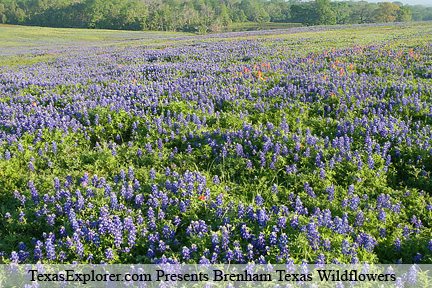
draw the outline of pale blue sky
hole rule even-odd
[[[415,5],[432,6],[432,0],[396,0],[397,1],[404,3],[404,4]],[[380,2],[394,2],[395,0],[367,0],[365,1],[377,3]]]
[[[352,0],[356,2],[361,1],[366,1],[372,3],[389,2],[393,2],[398,1],[404,3],[402,4],[415,5],[421,5],[429,7],[432,7],[432,0]],[[313,0],[300,0],[300,2],[315,1]],[[330,0],[333,1],[350,1],[348,0]]]

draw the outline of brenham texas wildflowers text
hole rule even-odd
[[[176,273],[167,273],[163,270],[155,269],[156,274],[146,273],[110,273],[96,273],[94,269],[87,273],[80,273],[76,272],[72,269],[66,270],[62,273],[38,273],[38,269],[28,271],[31,281],[50,282],[80,282],[83,284],[90,282],[146,282],[150,281],[165,282],[205,282],[209,281],[220,282],[270,282],[274,281],[283,282],[308,282],[313,281],[313,273],[290,273],[286,270],[276,270],[272,273],[249,273],[246,269],[241,273],[225,273],[221,270],[215,269],[212,274],[200,272],[201,273],[188,273],[184,274]],[[387,273],[362,273],[357,270],[332,270],[318,269],[318,278],[314,280],[340,282],[345,281],[392,282],[396,281],[396,275]]]

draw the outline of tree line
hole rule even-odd
[[[306,25],[359,24],[368,23],[432,20],[432,7],[404,5],[400,2],[383,2],[378,4],[365,2],[317,0],[306,2],[299,0],[284,1],[280,0],[136,0],[0,0],[0,23],[54,27],[91,28],[129,30],[175,31],[196,32],[218,32],[231,24],[248,22],[263,23],[269,22],[284,23],[299,23]]]

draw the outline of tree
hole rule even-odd
[[[312,1],[304,0],[0,0],[0,23],[32,25],[55,27],[96,28],[138,30],[181,31],[198,32],[217,31],[233,22],[239,23],[250,21],[255,23],[272,22],[282,22],[301,23],[305,25],[322,25],[403,21],[432,20],[432,7],[402,5],[400,1],[376,4],[363,1],[359,2],[343,0],[338,1],[324,0],[316,0]]]
[[[270,17],[270,21],[273,22],[280,22],[286,19],[282,13],[282,10],[280,6],[278,4],[270,2],[266,7],[266,11]]]
[[[283,14],[283,20],[282,18],[281,22],[288,22],[289,19],[291,15],[290,14],[290,4],[287,2],[280,2],[278,3],[281,10],[282,16]]]
[[[240,22],[245,22],[247,21],[247,17],[244,11],[244,10],[241,9],[238,17],[239,17]]]
[[[396,21],[401,22],[406,22],[411,21],[412,17],[412,12],[407,7],[403,6],[397,11],[397,17]]]
[[[7,18],[5,13],[6,11],[4,4],[0,4],[0,23],[6,23]]]
[[[329,0],[315,0],[314,6],[315,22],[314,24],[321,25],[331,25],[336,24],[336,18],[334,13],[331,9],[330,3]]]
[[[353,9],[353,13],[350,17],[354,20],[351,22],[361,24],[366,23],[370,23],[374,22],[375,18],[375,11],[378,7],[374,4],[369,3],[365,1],[360,1]]]
[[[353,12],[349,6],[347,2],[332,2],[331,5],[332,6],[332,10],[336,18],[336,24],[348,24],[352,22],[350,16]]]
[[[14,11],[13,16],[16,24],[23,24],[25,21],[26,15],[24,11],[24,10],[19,7]]]
[[[225,4],[222,4],[220,8],[220,15],[219,17],[220,21],[223,26],[227,26],[232,22],[227,11],[227,8]]]
[[[187,31],[193,31],[195,30],[195,26],[198,22],[199,16],[198,18],[198,13],[193,7],[193,6],[186,5],[183,7],[182,14],[184,18],[184,29]]]
[[[290,12],[291,16],[290,21],[294,23],[300,23],[306,25],[313,25],[314,23],[314,13],[313,8],[309,5],[301,5],[295,4],[290,7]]]
[[[98,28],[98,22],[102,20],[103,18],[103,4],[101,0],[86,0],[85,3],[85,21],[87,25],[85,25],[89,28]]]
[[[389,2],[383,2],[379,4],[379,8],[376,12],[375,17],[377,22],[395,22],[398,16],[398,11],[400,10],[399,6],[396,5]]]
[[[263,9],[265,8],[259,8],[257,11],[257,13],[256,22],[261,23],[265,23],[270,21],[270,17],[268,13]]]
[[[215,14],[215,13],[211,6],[207,5],[202,5],[201,10],[201,20],[206,27],[208,27],[211,23]]]
[[[257,16],[256,10],[253,4],[248,0],[243,0],[240,5],[240,8],[243,12],[249,21],[255,21],[256,19],[256,14]]]
[[[148,19],[146,22],[148,31],[149,30],[158,30],[161,28],[160,23],[160,17],[158,12],[157,11],[153,11],[149,13]]]
[[[210,24],[209,29],[212,32],[220,32],[222,29],[222,23],[220,19],[221,18],[218,18]]]

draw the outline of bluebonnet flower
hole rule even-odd
[[[203,265],[203,267],[209,267],[207,266],[211,264],[209,260],[204,256],[201,256],[201,257],[198,263],[199,264]]]
[[[190,251],[187,247],[183,247],[182,252],[182,256],[184,260],[188,261],[190,258]]]
[[[399,238],[396,238],[395,242],[394,243],[395,249],[396,251],[400,251],[401,249],[402,243]]]
[[[282,216],[278,218],[277,223],[278,227],[282,229],[285,229],[287,220],[286,217]]]
[[[321,268],[325,266],[323,266],[325,263],[325,255],[321,253],[321,254],[318,255],[315,264],[317,264],[316,267]]]
[[[267,264],[267,263],[264,256],[262,254],[257,261],[258,264],[262,265],[263,264]]]
[[[417,282],[417,278],[419,269],[416,265],[411,265],[410,269],[407,275],[406,274],[404,275],[405,277],[406,282],[409,282],[406,284],[414,286]]]
[[[366,251],[371,252],[373,249],[378,243],[376,239],[369,234],[362,232],[357,236],[355,243],[360,247],[363,247]]]
[[[277,195],[279,190],[278,191],[278,186],[275,184],[273,184],[272,187],[272,192],[276,195]]]
[[[422,255],[420,253],[416,253],[416,255],[414,257],[414,263],[420,263],[422,258]]]
[[[51,215],[47,215],[47,222],[50,227],[54,227],[55,225],[55,221],[56,215],[54,214],[49,214]]]
[[[35,245],[34,252],[34,257],[35,261],[42,260],[43,258],[43,254],[42,249],[43,243],[41,241],[37,240]]]
[[[378,217],[377,217],[379,221],[381,221],[385,223],[386,221],[386,216],[387,218],[385,211],[382,209],[381,209],[378,214]]]
[[[295,205],[295,212],[300,215],[305,214],[307,214],[307,211],[304,207],[302,202],[299,196],[297,196],[295,202],[294,207]]]
[[[125,181],[126,177],[126,174],[123,168],[122,170],[121,168],[120,173],[120,179],[123,181]]]
[[[342,207],[344,208],[348,206],[348,199],[346,198],[344,198],[341,204]]]
[[[116,210],[117,208],[118,210],[118,202],[117,195],[113,192],[110,193],[111,205],[112,209]]]
[[[432,253],[432,238],[428,243],[427,249]]]
[[[352,197],[354,192],[355,192],[355,186],[351,184],[348,189],[348,196]]]
[[[291,220],[291,227],[296,228],[298,228],[299,224],[298,216],[296,215],[295,214]]]
[[[306,228],[304,232],[306,232],[309,243],[312,248],[313,252],[314,251],[318,250],[322,240],[321,239],[319,231],[318,233],[318,228],[313,219],[311,219],[309,223],[305,228]]]
[[[155,179],[156,177],[156,171],[152,168],[150,171],[150,179]]]
[[[313,199],[314,198],[316,198],[316,196],[314,192],[312,187],[310,186],[308,182],[305,182],[304,185],[304,191],[306,191],[307,192],[309,197]]]
[[[242,223],[244,224],[241,224],[240,229],[240,234],[243,239],[247,239],[246,240],[251,238],[253,236],[250,233],[249,229],[247,228],[246,224]]]
[[[245,214],[245,210],[244,205],[240,202],[238,205],[238,211],[237,215],[239,219],[242,219],[243,218]]]
[[[354,195],[350,200],[349,203],[350,201],[350,207],[353,211],[357,211],[358,207],[360,203],[360,199],[358,195]]]
[[[421,230],[421,228],[423,225],[421,220],[414,215],[413,215],[410,221],[414,226],[415,227],[414,232],[417,234],[419,234]]]
[[[240,247],[241,246],[235,246],[234,249],[234,260],[238,263],[240,264],[245,263],[243,252]]]
[[[51,237],[47,237],[47,238],[45,242],[45,246],[47,257],[47,259],[52,261],[56,259],[56,256],[54,244]]]
[[[191,223],[186,230],[186,234],[190,237],[194,235],[198,236],[196,237],[200,237],[204,236],[205,233],[207,233],[208,229],[207,225],[206,225],[204,220],[200,220],[198,221],[192,221]]]
[[[333,186],[326,187],[326,191],[328,195],[328,201],[333,201],[334,199],[335,192],[334,190],[334,186],[332,185]]]
[[[142,194],[139,194],[135,196],[135,206],[137,207],[141,207],[144,202],[144,198]]]
[[[5,153],[5,160],[10,160],[11,158],[11,154],[9,150],[6,150]]]
[[[124,223],[124,228],[127,232],[128,230],[128,244],[130,247],[134,247],[136,243],[137,235],[136,237],[137,231],[135,224],[134,226],[133,220],[131,216],[129,216],[125,218]]]
[[[326,251],[331,251],[331,241],[327,238],[326,237],[323,241],[323,246]]]
[[[351,248],[352,248],[351,244],[345,239],[342,241],[341,248],[341,253],[346,256],[348,256],[352,255],[353,251]]]
[[[168,248],[169,248],[169,246],[165,244],[166,243],[162,240],[159,240],[158,249],[158,251],[163,252]]]
[[[111,248],[107,248],[105,251],[105,259],[108,260],[114,260],[114,253]]]
[[[24,215],[25,217],[25,213],[22,211],[20,211],[19,216],[20,216],[18,220],[20,222],[24,222],[25,220]]]
[[[222,193],[220,194],[216,197],[216,199],[215,204],[219,207],[223,205],[223,198],[224,194]]]
[[[259,206],[261,206],[265,203],[263,201],[264,199],[260,196],[262,195],[258,194],[257,195],[255,198],[255,204]]]
[[[27,248],[25,244],[26,243],[20,242],[18,246],[19,251],[20,250],[27,251]]]
[[[12,252],[10,258],[11,262],[14,263],[18,263],[16,264],[20,263],[19,258],[19,256],[17,252],[13,251]]]
[[[228,244],[232,241],[228,240],[230,239],[230,233],[229,229],[225,226],[223,226],[220,228],[222,235],[221,240],[222,238],[221,244],[223,249],[227,249],[228,248]]]
[[[246,168],[248,169],[252,169],[253,165],[252,167],[252,163],[249,159],[246,163]]]

